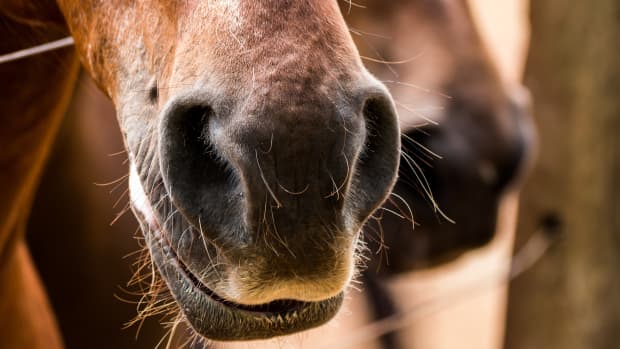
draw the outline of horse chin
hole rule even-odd
[[[239,304],[219,296],[205,285],[179,258],[166,237],[151,206],[138,176],[135,166],[131,164],[129,184],[132,206],[144,232],[148,248],[153,260],[185,318],[195,332],[210,340],[229,341],[264,339],[291,334],[319,326],[333,318],[341,307],[344,297],[344,291],[330,298],[319,301],[278,300],[263,304],[253,305]]]

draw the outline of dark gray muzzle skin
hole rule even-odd
[[[301,92],[286,99],[270,98],[263,96],[229,99],[196,92],[171,98],[161,115],[158,140],[159,161],[154,164],[161,174],[161,185],[149,183],[159,194],[150,197],[165,204],[155,203],[155,214],[160,222],[160,232],[143,227],[154,260],[187,319],[197,332],[208,338],[223,340],[257,339],[289,334],[320,325],[333,317],[339,308],[354,266],[352,257],[364,222],[385,200],[395,183],[399,164],[400,136],[394,105],[384,86],[369,77],[367,81],[346,89],[327,89],[336,92],[328,96]],[[212,286],[223,280],[210,280],[241,273],[244,277],[238,279],[258,287],[297,283],[319,289],[312,300],[293,293],[284,299],[297,299],[297,306],[279,313],[257,315],[225,304],[210,296]]]
[[[400,140],[396,114],[390,97],[382,86],[369,84],[348,95],[333,96],[329,99],[314,95],[296,96],[287,100],[280,99],[232,103],[197,95],[174,98],[165,109],[160,126],[160,165],[165,186],[175,206],[194,227],[202,229],[206,238],[227,253],[231,261],[240,260],[250,249],[252,254],[260,254],[262,249],[277,249],[276,254],[300,253],[312,257],[299,259],[300,263],[290,262],[293,274],[302,276],[313,268],[308,262],[320,265],[321,251],[308,241],[324,241],[328,244],[344,235],[355,235],[365,220],[384,200],[393,186],[398,168]],[[263,237],[269,231],[278,235],[287,245],[272,242]]]

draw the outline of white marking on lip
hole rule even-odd
[[[154,226],[156,225],[156,219],[148,198],[145,192],[135,166],[132,162],[130,165],[129,184],[130,199],[135,209],[139,211],[143,215],[145,220],[149,225]]]

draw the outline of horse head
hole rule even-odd
[[[129,156],[131,201],[142,228],[150,253],[184,317],[198,333],[210,339],[231,340],[262,338],[291,333],[324,323],[337,312],[344,292],[354,273],[359,232],[369,215],[384,201],[395,181],[399,160],[399,130],[393,103],[385,87],[365,70],[335,1],[276,1],[264,0],[152,1],[58,1],[84,66],[114,102]]]

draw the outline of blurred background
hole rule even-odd
[[[620,65],[620,4],[616,1],[504,0],[358,0],[352,5],[340,0],[345,18],[366,65],[394,94],[403,131],[403,166],[395,194],[365,231],[370,249],[368,267],[334,322],[292,338],[217,346],[227,348],[410,348],[414,349],[585,348],[616,348],[620,342],[620,279],[615,275],[620,262],[620,136]],[[27,230],[31,250],[48,292],[68,348],[154,348],[166,332],[156,316],[140,326],[122,327],[135,316],[138,297],[128,285],[141,236],[128,205],[126,156],[112,105],[85,75],[81,77],[39,189]]]

